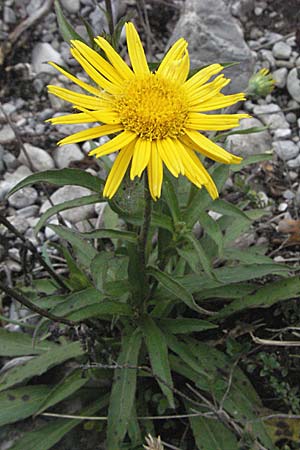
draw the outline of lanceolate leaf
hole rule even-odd
[[[174,334],[180,334],[196,332],[202,331],[210,329],[215,328],[215,325],[207,321],[199,319],[179,318],[175,319],[158,319],[157,323],[161,329],[169,333]]]
[[[74,321],[82,321],[86,319],[96,317],[101,318],[102,316],[113,315],[128,316],[132,316],[133,312],[129,305],[115,301],[105,300],[99,304],[94,304],[73,312],[66,317]]]
[[[151,363],[153,374],[158,376],[157,381],[162,391],[166,396],[169,402],[171,408],[175,408],[173,393],[172,389],[173,385],[168,356],[168,348],[164,334],[150,317],[146,317],[142,322],[142,328]]]
[[[42,342],[35,345],[34,346],[32,337],[24,333],[20,333],[10,332],[0,327],[0,356],[18,356],[33,355],[43,353],[53,350],[59,346],[53,342],[47,341]]]
[[[190,421],[193,433],[198,450],[238,450],[239,446],[235,435],[218,420],[214,420],[210,418],[200,417],[190,417]]]
[[[12,386],[25,381],[31,378],[42,374],[52,367],[56,366],[67,360],[83,355],[84,353],[79,342],[75,342],[70,344],[60,346],[34,358],[26,362],[24,365],[18,366],[4,373],[0,378],[0,392]]]
[[[219,257],[222,257],[223,251],[223,237],[222,232],[217,221],[210,217],[208,213],[202,210],[199,214],[199,221],[204,230],[207,234],[216,244],[218,248]]]
[[[55,10],[59,28],[61,35],[66,42],[70,43],[71,40],[79,40],[83,42],[85,42],[83,38],[78,34],[72,26],[67,20],[64,15],[62,9],[58,0],[55,0]]]
[[[43,171],[29,176],[22,180],[10,191],[8,195],[11,195],[15,192],[27,186],[35,184],[40,182],[44,182],[52,184],[59,186],[70,185],[78,185],[89,189],[95,192],[100,193],[102,190],[104,182],[99,178],[90,174],[80,169],[64,168],[66,169],[58,169]]]
[[[186,238],[193,246],[199,259],[199,261],[205,273],[211,278],[215,278],[215,275],[212,269],[210,261],[203,248],[200,242],[195,237],[192,233],[187,233],[185,236]]]
[[[136,367],[138,363],[138,358],[142,340],[140,330],[135,330],[131,335],[123,338],[121,351],[117,363],[123,368],[116,369],[111,394],[108,414],[107,435],[107,450],[114,450],[119,449],[123,439],[127,431],[131,418],[135,397],[137,375],[137,371]]]
[[[80,233],[80,236],[84,239],[105,239],[103,238],[112,239],[121,239],[130,242],[134,243],[137,241],[137,237],[136,233],[132,232],[119,230],[115,229],[96,229],[93,231],[84,233]]]

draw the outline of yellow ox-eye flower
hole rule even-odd
[[[222,75],[217,76],[209,82],[212,77],[220,73],[223,68],[220,64],[213,64],[204,68],[187,80],[190,65],[186,42],[182,37],[172,46],[154,73],[150,71],[138,33],[132,23],[126,23],[126,32],[128,51],[131,64],[131,69],[105,39],[101,37],[95,38],[95,42],[106,55],[105,59],[81,41],[72,41],[71,53],[93,81],[93,85],[84,82],[53,63],[49,63],[89,94],[85,94],[52,85],[48,86],[49,92],[71,103],[81,112],[49,119],[54,124],[101,123],[94,127],[71,135],[61,140],[58,145],[75,143],[98,138],[105,135],[117,135],[88,154],[100,157],[119,150],[104,187],[103,195],[110,198],[115,194],[130,164],[130,178],[140,177],[147,168],[150,193],[154,200],[160,197],[163,177],[163,164],[176,178],[180,174],[184,175],[200,189],[204,185],[213,199],[217,198],[218,194],[215,184],[195,152],[225,164],[239,163],[241,159],[229,153],[199,132],[209,130],[226,130],[238,126],[239,120],[248,116],[244,114],[204,114],[206,111],[224,108],[245,99],[244,94],[224,95],[219,91],[231,81]]]

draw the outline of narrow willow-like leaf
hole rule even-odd
[[[110,315],[133,316],[133,312],[130,306],[124,303],[117,302],[117,301],[106,300],[98,304],[94,304],[68,314],[68,318],[74,321],[82,321],[86,319],[96,317],[100,318],[104,316]]]
[[[168,356],[168,348],[164,334],[150,317],[146,317],[142,322],[141,326],[145,339],[151,364],[153,374],[159,377],[157,381],[162,391],[167,396],[170,408],[175,408],[174,398],[172,389],[173,385]]]
[[[214,211],[215,211],[221,214],[227,215],[233,217],[244,219],[249,221],[250,223],[250,220],[246,213],[241,210],[238,206],[233,205],[233,204],[221,199],[216,199],[212,205],[213,212]]]
[[[85,205],[99,203],[103,200],[100,194],[93,194],[91,195],[85,196],[64,202],[60,204],[51,207],[44,213],[43,213],[35,227],[35,233],[37,234],[40,230],[45,224],[49,218],[58,213],[62,211]]]
[[[190,308],[197,311],[199,310],[198,306],[195,301],[191,293],[189,293],[187,289],[179,282],[175,280],[172,276],[154,267],[149,267],[147,270],[148,274],[152,276],[175,297],[181,300]]]
[[[49,394],[50,388],[43,385],[29,386],[23,387],[19,387],[14,389],[10,389],[0,394],[0,426],[11,423],[13,423],[26,418],[36,413],[39,408],[48,394]]]
[[[217,221],[212,218],[207,212],[203,211],[201,211],[199,215],[199,220],[201,225],[209,237],[216,243],[218,250],[219,257],[222,257],[223,252],[224,240],[222,232]]]
[[[60,346],[34,358],[26,362],[24,365],[18,366],[7,371],[0,376],[0,392],[17,384],[25,381],[31,378],[42,374],[52,367],[56,366],[67,360],[83,355],[84,353],[79,342],[75,342],[70,344]]]
[[[34,355],[57,349],[58,345],[53,342],[49,341],[39,342],[34,345],[32,337],[27,334],[23,333],[19,333],[11,332],[0,327],[0,356],[11,356],[9,357],[17,356]]]
[[[85,42],[85,40],[81,37],[67,20],[64,15],[62,9],[58,0],[55,0],[55,10],[59,28],[60,33],[63,39],[68,43],[72,40],[79,40],[83,42]]]
[[[185,236],[186,238],[193,246],[199,259],[199,261],[205,273],[211,278],[215,278],[215,275],[212,269],[211,264],[211,263],[203,248],[201,244],[192,233],[187,233]]]
[[[163,198],[165,199],[171,214],[174,224],[181,220],[181,214],[180,210],[177,196],[172,182],[170,178],[166,174],[163,184]]]
[[[268,128],[267,126],[263,126],[261,127],[250,127],[246,129],[243,129],[233,130],[229,132],[219,134],[213,138],[213,141],[216,142],[221,140],[227,137],[232,135],[236,135],[251,134],[261,132],[267,130]],[[266,160],[266,154],[263,154],[263,155],[265,159],[258,159],[258,161],[262,161]],[[263,156],[261,155],[252,155],[256,157],[259,156]],[[268,155],[268,159],[270,159],[270,155]]]
[[[212,420],[211,418],[199,417],[190,417],[190,422],[193,433],[198,450],[237,450],[240,448],[237,440],[233,432],[232,432],[227,428],[218,420]]]
[[[78,185],[89,189],[95,192],[100,193],[102,190],[104,184],[103,180],[84,171],[80,169],[64,168],[66,169],[56,169],[44,171],[37,173],[31,175],[20,181],[8,194],[8,196],[21,189],[27,186],[42,182],[53,184],[58,186],[71,185]]]
[[[137,371],[136,367],[138,363],[138,359],[142,338],[139,330],[135,330],[131,335],[123,338],[121,351],[117,361],[118,365],[123,367],[115,370],[114,380],[111,392],[108,414],[107,435],[107,450],[114,450],[119,449],[125,435],[128,429],[129,423],[131,419],[135,397],[137,377]]]
[[[81,370],[75,370],[64,378],[56,385],[55,385],[47,395],[45,395],[39,409],[36,413],[37,416],[47,409],[63,400],[68,397],[72,394],[77,391],[89,381],[89,378],[86,376],[84,377]]]
[[[137,237],[136,233],[132,232],[119,230],[115,229],[96,229],[90,232],[80,233],[80,236],[84,239],[119,239],[124,240],[128,242],[136,243],[137,239]]]
[[[158,319],[157,323],[161,329],[171,334],[181,334],[204,331],[215,328],[215,325],[207,321],[199,319],[178,318],[176,319]]]

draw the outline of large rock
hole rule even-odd
[[[55,205],[71,200],[85,196],[91,195],[91,191],[89,189],[78,186],[65,186],[60,188],[55,192],[51,196],[51,200],[54,206]],[[94,214],[94,205],[84,205],[82,206],[63,211],[60,214],[64,219],[73,223],[76,223],[90,217]],[[41,214],[48,210],[52,206],[48,200],[42,205],[40,212]]]
[[[238,134],[229,136],[226,141],[226,148],[231,152],[237,155],[245,157],[266,152],[266,151],[271,149],[272,145],[272,141],[271,136],[268,130],[265,130],[257,133],[245,134]],[[264,125],[257,119],[251,118],[241,120],[239,128],[234,130],[244,130],[248,128],[257,127],[261,128]]]
[[[183,12],[179,20],[176,25],[170,40],[170,45],[182,36],[188,41],[192,67],[196,68],[213,63],[238,62],[239,64],[227,69],[225,73],[232,81],[226,89],[226,93],[242,91],[247,87],[249,79],[253,72],[254,60],[251,52],[244,39],[243,34],[237,22],[231,15],[229,9],[226,5],[223,0],[186,0]]]

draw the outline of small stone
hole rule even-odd
[[[279,212],[283,212],[286,211],[287,207],[288,209],[288,204],[284,202],[283,202],[279,204],[278,209]]]
[[[10,125],[6,124],[0,129],[0,144],[7,144],[14,141],[15,139],[15,134]]]
[[[287,166],[292,169],[299,168],[300,166],[300,155],[299,155],[294,159],[290,159],[292,160],[287,161]]]
[[[296,114],[292,112],[288,112],[285,116],[286,120],[291,124],[293,124],[297,122],[297,116]]]
[[[300,102],[300,78],[298,74],[298,68],[294,68],[289,71],[287,78],[287,89],[292,98],[298,102]]]
[[[10,196],[8,200],[9,205],[17,209],[20,209],[34,204],[37,199],[38,195],[37,191],[34,188],[30,187],[24,187]]]
[[[85,196],[91,195],[91,191],[89,189],[78,186],[65,186],[60,188],[55,192],[51,195],[51,199],[54,205],[62,203],[67,201],[72,200]],[[60,213],[63,218],[73,223],[75,223],[90,217],[94,214],[94,205],[84,205],[82,206],[63,211]],[[46,201],[42,206],[40,212],[41,214],[48,210],[51,206],[50,202]]]
[[[289,171],[288,174],[291,181],[294,181],[298,179],[298,173],[293,171]]]
[[[20,233],[24,234],[27,229],[28,229],[30,225],[27,219],[23,217],[15,215],[13,216],[8,216],[7,219]]]
[[[272,76],[275,81],[275,85],[280,88],[284,88],[286,84],[287,77],[288,71],[286,67],[285,67],[277,69],[273,73],[272,71]]]
[[[292,52],[292,50],[291,46],[286,43],[282,41],[275,43],[272,49],[272,52],[275,58],[277,59],[281,59],[288,60]]]
[[[15,12],[9,7],[8,6],[4,6],[3,15],[3,19],[5,23],[10,24],[15,24],[16,22],[17,21]]]
[[[285,190],[283,193],[283,197],[287,200],[293,200],[295,197],[295,193],[293,192],[289,189]]]
[[[26,142],[24,145],[28,156],[31,162],[33,169],[37,171],[42,171],[51,169],[55,168],[54,162],[49,154],[44,150],[38,147],[36,147]],[[29,166],[28,159],[22,149],[19,156],[18,160],[25,165]]]
[[[79,11],[80,5],[80,1],[78,0],[61,0],[61,3],[64,8],[70,13],[76,13]]]
[[[36,217],[38,213],[39,209],[39,206],[37,205],[31,205],[17,210],[15,214],[25,218],[29,218]]]
[[[285,161],[291,160],[296,157],[299,153],[299,149],[298,147],[293,141],[289,140],[284,140],[280,141],[277,141],[273,142],[273,147],[275,151],[279,158]]]
[[[61,65],[65,64],[61,56],[50,44],[45,42],[43,43],[39,43],[35,44],[32,53],[32,63],[33,71],[37,74],[43,73],[54,74],[58,72],[55,69],[47,63],[51,61]]]
[[[274,131],[274,137],[276,140],[287,139],[291,137],[292,136],[292,132],[290,128],[279,128]]]
[[[245,156],[249,156],[255,154],[263,153],[271,148],[272,144],[271,136],[268,130],[265,130],[257,133],[245,134],[237,134],[229,136],[226,141],[226,147],[228,151],[232,152],[237,155]],[[248,128],[257,127],[261,128],[263,125],[258,119],[254,118],[247,119],[242,119],[240,123],[240,127],[237,129],[244,130]]]
[[[284,115],[278,105],[274,103],[259,105],[255,106],[254,110],[254,114],[259,116],[259,118],[264,124],[268,126],[272,129],[283,128],[289,128],[289,124],[285,119]]]
[[[56,148],[53,153],[53,157],[56,165],[59,168],[64,168],[68,167],[71,162],[74,161],[78,161],[82,160],[85,156],[78,145],[76,144],[68,144],[58,148]]]
[[[4,175],[4,180],[0,182],[0,200],[3,200],[7,193],[20,181],[26,177],[32,174],[32,173],[28,167],[24,166],[20,166],[16,171],[12,173],[8,173]]]

